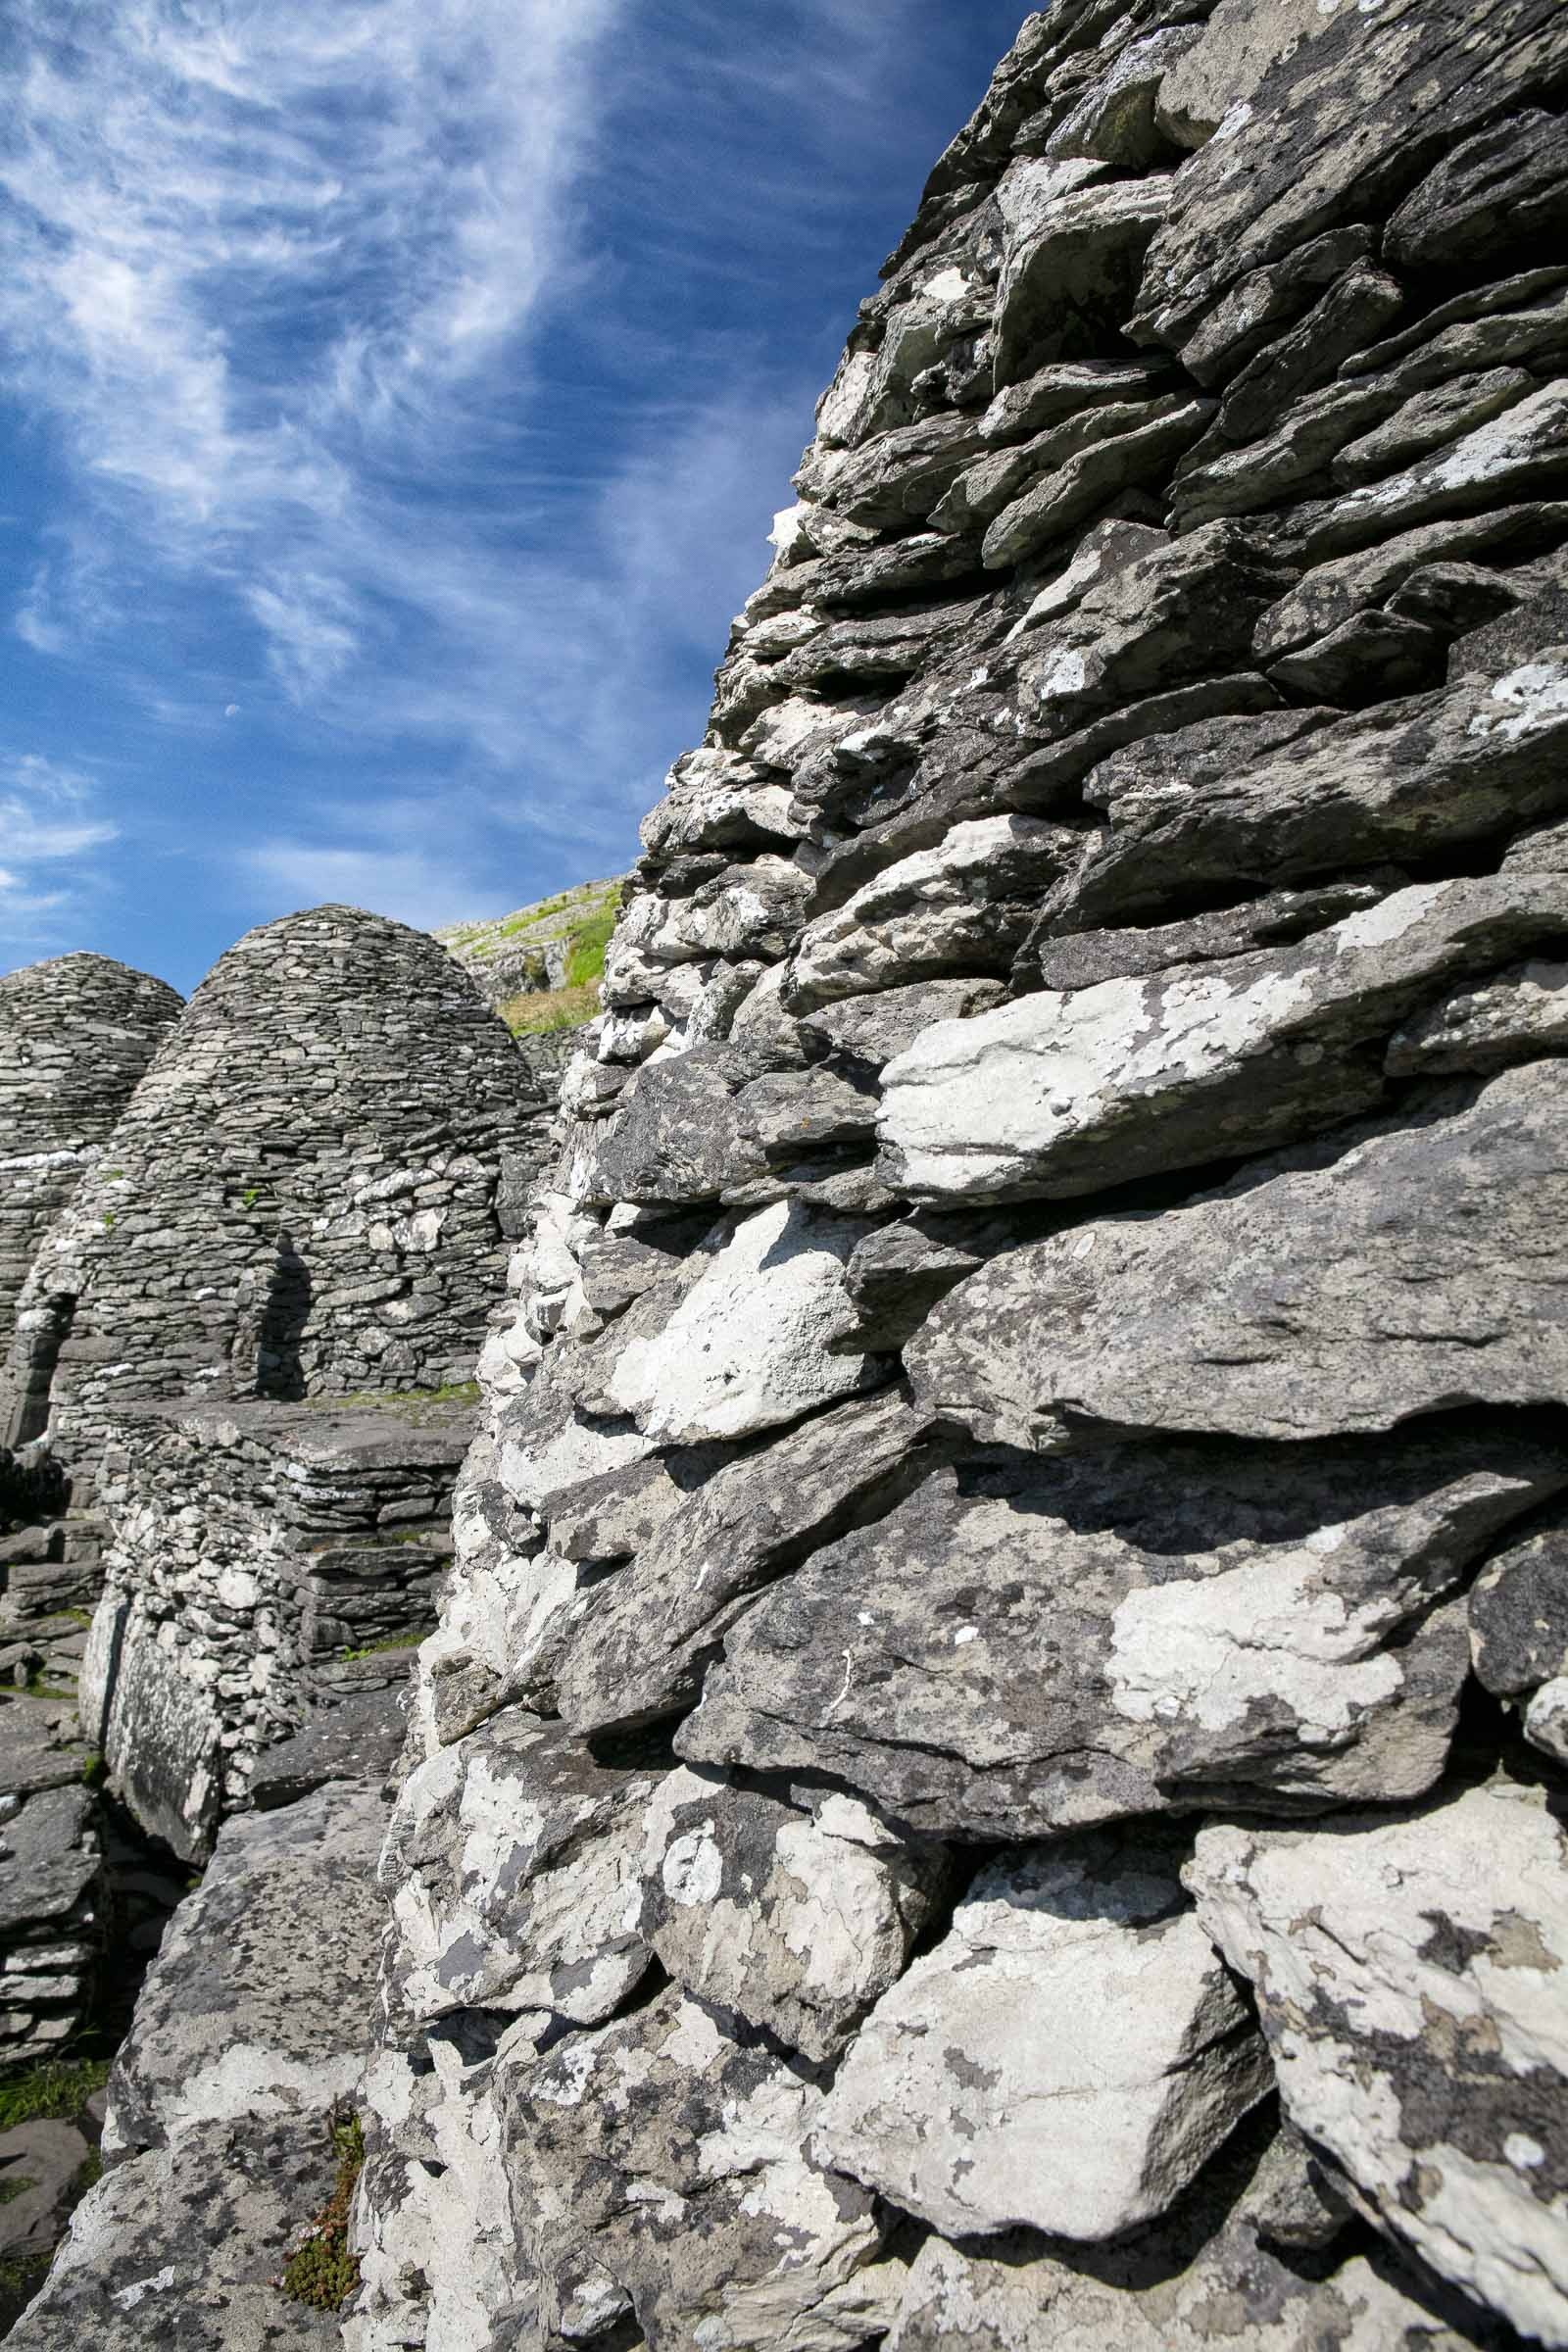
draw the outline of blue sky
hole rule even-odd
[[[857,305],[911,212],[928,166],[972,107],[1026,12],[1017,0],[8,0],[0,29],[0,970],[77,947],[117,956],[188,988],[242,929],[319,899],[347,899],[426,926],[500,910],[626,863],[670,759],[700,735],[728,619],[766,567],[765,536]]]

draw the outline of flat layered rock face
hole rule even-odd
[[[481,1364],[482,1424],[455,1498],[453,1565],[413,1679],[401,1785],[383,1853],[382,2046],[358,2094],[367,2132],[349,2352],[1439,2352],[1568,2343],[1562,1806],[1567,1790],[1568,1004],[1568,20],[1555,0],[1061,0],[1030,16],[853,329],[759,589],[735,622],[709,729],[654,810]],[[333,1214],[375,1216],[402,1270],[425,1201],[349,1192]],[[222,1682],[178,1719],[225,1760]],[[368,1330],[416,1293],[358,1291],[343,1312]],[[313,1609],[362,1586],[315,1561]]]

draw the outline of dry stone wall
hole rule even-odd
[[[48,960],[0,978],[0,1356],[9,1350],[14,1334],[17,1299],[43,1235],[91,1170],[160,1044],[182,1010],[182,1000],[162,982],[96,955],[78,954]]]
[[[762,585],[735,625],[707,741],[676,765],[607,960],[604,1017],[564,1081],[565,1131],[483,1362],[487,1419],[457,1497],[455,1577],[416,1678],[408,1769],[385,1848],[387,2044],[372,2074],[349,2351],[1141,2351],[1568,2345],[1568,24],[1555,0],[1064,0],[1029,20],[852,332]]]
[[[220,1818],[246,1803],[260,1755],[340,1702],[319,1672],[346,1653],[391,1649],[418,1639],[434,1622],[436,1587],[450,1560],[450,1495],[473,1424],[464,1407],[251,1403],[149,1406],[122,1416],[100,1463],[100,1492],[113,1534],[82,1674],[81,1720],[119,1793],[140,1824],[187,1860],[206,1856]]]

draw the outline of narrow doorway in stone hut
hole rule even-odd
[[[8,1398],[0,1398],[0,1404],[9,1404],[8,1427],[0,1430],[0,1442],[19,1450],[46,1434],[50,1417],[54,1383],[60,1357],[74,1322],[78,1299],[74,1294],[57,1293],[29,1311],[14,1340]]]
[[[266,1262],[244,1277],[240,1287],[237,1321],[230,1355],[232,1393],[282,1401],[298,1400],[308,1393],[302,1351],[315,1292],[310,1271],[289,1231],[280,1230]]]

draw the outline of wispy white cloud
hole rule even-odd
[[[445,856],[427,844],[403,849],[330,845],[282,837],[266,841],[244,853],[244,862],[283,912],[327,902],[365,906],[428,931],[457,922],[471,914],[483,882],[468,865]]]
[[[102,537],[119,533],[129,561],[155,544],[160,567],[227,581],[270,637],[284,684],[306,697],[359,651],[373,583],[361,568],[400,485],[451,429],[466,384],[522,329],[570,246],[560,209],[593,114],[588,60],[627,0],[353,0],[325,12],[313,0],[118,0],[115,8],[12,0],[9,45],[22,60],[0,147],[0,321],[12,389],[56,426]],[[15,623],[33,648],[53,652],[105,618],[71,543],[23,595]]]
[[[118,839],[118,826],[98,812],[99,795],[91,780],[34,754],[0,756],[0,959],[62,943],[65,931],[100,884],[91,855]]]

